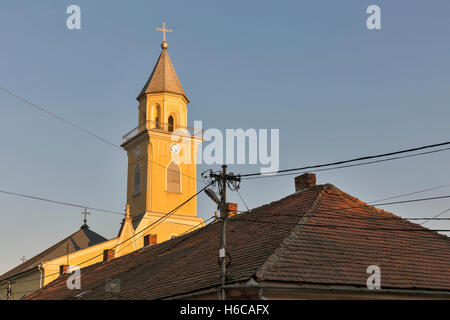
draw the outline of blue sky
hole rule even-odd
[[[160,52],[161,33],[154,30],[164,21],[175,32],[168,34],[169,52],[177,73],[189,98],[189,121],[202,120],[205,128],[280,128],[280,168],[289,168],[391,151],[449,140],[450,62],[449,22],[450,1],[434,0],[432,5],[425,1],[167,1],[5,1],[0,4],[0,85],[33,102],[119,145],[122,135],[137,125],[136,97],[146,80]],[[120,211],[125,207],[126,174],[126,154],[60,122],[0,91],[0,189]],[[60,240],[79,228],[83,218],[78,209],[4,195],[0,195],[0,273],[18,265],[20,256],[30,257]],[[369,201],[450,183],[450,151],[436,154],[368,166],[317,173],[318,183],[331,183],[364,201]],[[293,176],[247,181],[241,185],[241,193],[250,208],[279,199],[294,191]],[[383,207],[387,210],[405,217],[431,216],[450,207],[450,200]],[[89,226],[109,239],[118,233],[121,216],[94,213],[89,216]],[[366,9],[371,3],[381,6],[382,30],[371,31],[366,28]],[[81,6],[82,30],[68,30],[66,9],[71,3]],[[211,216],[215,206],[203,194],[198,201],[198,214],[205,218]],[[259,171],[258,166],[235,166],[229,170],[242,173]],[[443,189],[418,196],[450,195],[450,188]],[[432,222],[426,225],[433,228],[450,228],[450,223]],[[244,207],[235,194],[229,192],[229,199]]]

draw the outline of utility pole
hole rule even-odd
[[[221,247],[219,250],[219,258],[221,269],[221,288],[218,296],[219,300],[225,300],[226,298],[225,286],[226,282],[226,269],[227,265],[226,258],[227,254],[226,247],[226,230],[228,214],[228,208],[226,198],[226,192],[227,186],[230,182],[236,190],[239,186],[240,180],[240,176],[236,176],[232,174],[227,174],[227,165],[222,165],[222,171],[216,173],[210,172],[210,177],[214,186],[217,182],[217,186],[220,194],[220,201],[218,205],[220,212],[220,219],[222,222],[221,243]]]
[[[226,228],[228,212],[226,205],[226,182],[227,184],[226,176],[226,172],[227,166],[223,164],[222,168],[221,181],[218,183],[222,183],[221,194],[221,206],[220,210],[222,221],[222,229],[221,244],[221,248],[219,252],[219,257],[221,260],[221,287],[219,300],[225,300],[226,298],[225,288],[224,288],[226,280]]]

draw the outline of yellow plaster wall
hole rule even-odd
[[[131,217],[135,219],[146,212],[167,213],[196,193],[196,153],[201,139],[195,138],[178,137],[167,131],[148,130],[141,134],[124,145],[128,155],[128,171],[127,202],[130,206]],[[171,114],[175,119],[175,130],[179,127],[187,127],[187,101],[183,96],[169,93],[149,94],[139,100],[138,123],[144,122],[142,116],[145,112],[147,121],[155,121],[156,113],[155,109],[158,104],[161,110],[161,123],[167,123]],[[174,160],[180,168],[180,193],[167,192],[167,167],[173,159],[169,146],[175,142],[182,146],[179,156],[183,157],[187,152],[189,160],[187,163]],[[197,211],[197,202],[195,198],[177,211],[177,214],[196,217]],[[141,167],[141,192],[138,196],[133,194],[134,184],[134,171],[138,161]],[[135,152],[138,145],[142,151],[140,157],[136,158]],[[154,123],[146,123],[148,129],[154,128]],[[144,130],[143,126],[140,131]]]

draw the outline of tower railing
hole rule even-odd
[[[125,143],[144,131],[152,131],[168,133],[178,136],[190,137],[194,136],[199,138],[203,138],[203,130],[198,128],[180,126],[176,124],[170,123],[166,123],[152,120],[148,120],[141,123],[135,128],[131,130],[122,137],[122,143]]]

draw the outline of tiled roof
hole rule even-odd
[[[95,232],[90,230],[87,226],[82,226],[80,229],[54,245],[31,258],[0,276],[0,281],[6,279],[19,273],[37,266],[40,262],[48,261],[67,254],[67,252],[71,253],[97,244],[108,240]]]
[[[368,265],[378,265],[381,269],[381,288],[450,291],[450,239],[437,233],[361,202],[330,184],[312,187],[251,211],[237,215],[228,220],[227,231],[227,246],[232,259],[227,269],[227,284],[251,279],[311,284],[328,284],[365,287],[368,276],[366,272]],[[65,275],[27,298],[33,299],[68,299],[76,297],[82,299],[160,299],[209,288],[220,284],[220,268],[218,264],[218,252],[220,245],[221,223],[214,223],[184,236],[176,238],[154,246],[147,247],[108,262],[96,264],[82,269],[82,288],[78,290],[67,290]],[[105,284],[109,279],[119,279],[121,292],[114,293],[107,290]]]
[[[147,93],[162,93],[166,92],[183,95],[187,99],[186,95],[177,76],[168,53],[166,49],[163,49],[151,74],[137,98],[139,99],[141,96]]]

